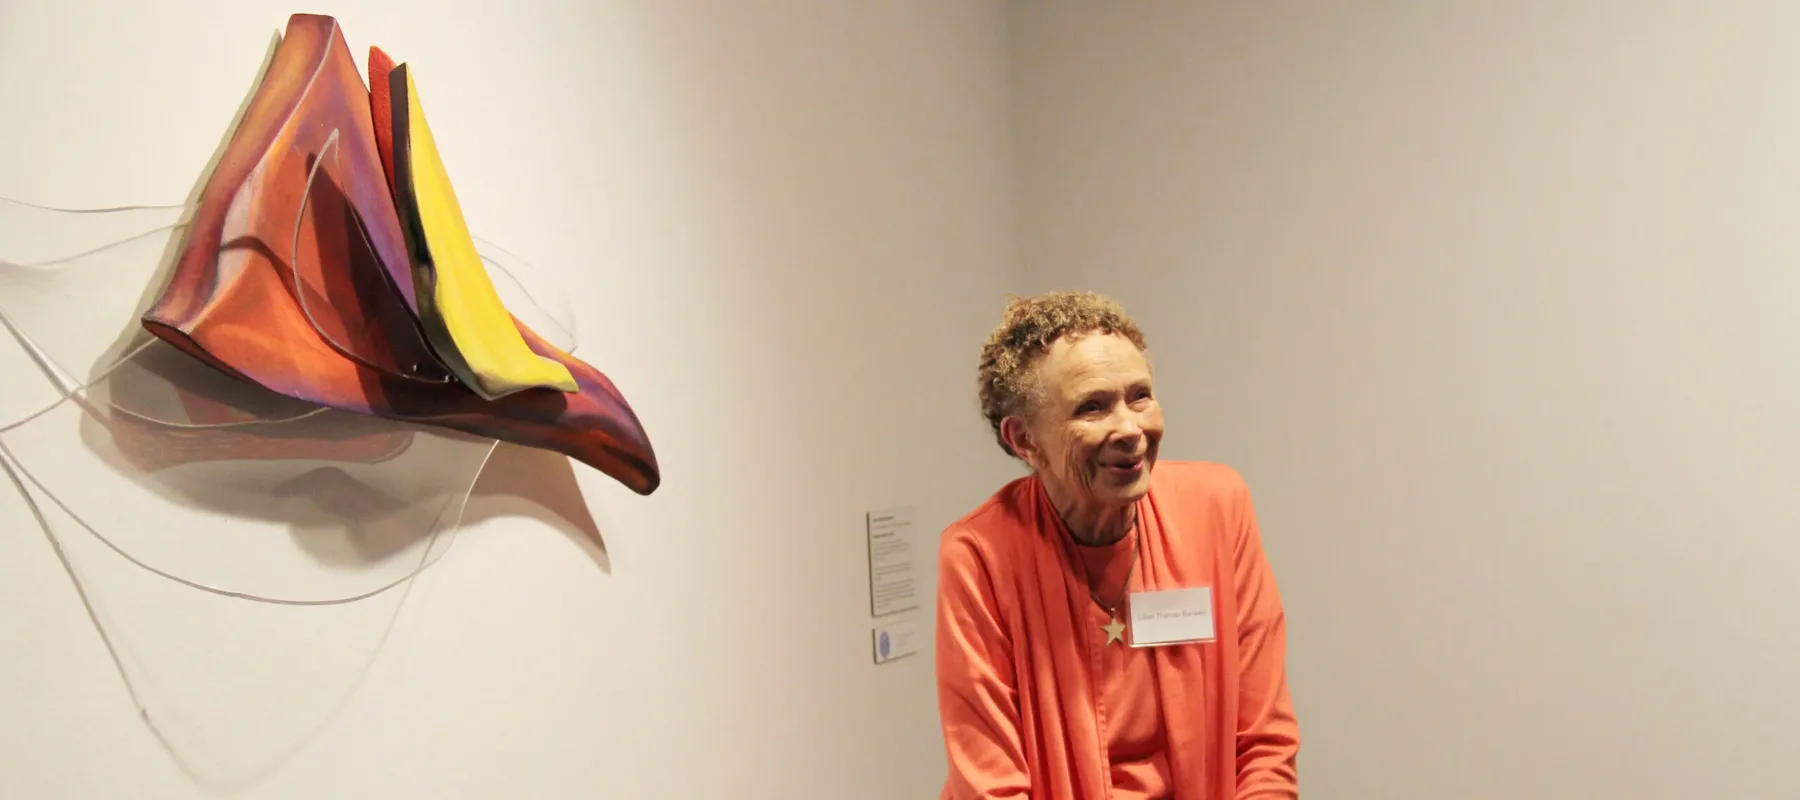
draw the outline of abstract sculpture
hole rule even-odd
[[[660,484],[659,464],[640,422],[613,382],[594,368],[551,344],[505,309],[480,260],[423,114],[414,71],[371,47],[367,88],[334,18],[296,13],[201,196],[170,278],[141,320],[149,332],[218,371],[295,399],[340,410],[445,428],[562,453],[597,469],[639,494],[651,494]]]
[[[393,629],[415,578],[441,558],[481,496],[522,492],[600,545],[571,486],[539,476],[477,490],[500,440],[564,454],[647,496],[661,485],[657,459],[636,415],[609,378],[571,354],[578,346],[567,308],[518,261],[472,237],[425,115],[418,72],[371,47],[365,81],[333,17],[294,14],[199,194],[181,205],[62,209],[0,197],[0,482],[18,489],[25,517],[0,503],[0,533],[34,518],[73,586],[140,719],[184,771],[217,787],[239,787],[272,772],[334,718],[368,669],[332,676],[324,659],[295,674],[293,660],[329,650],[333,663],[366,644],[370,664]],[[201,662],[238,649],[225,669],[244,686],[301,676],[285,711],[216,692]],[[162,584],[107,581],[115,567],[135,570],[176,588],[233,602],[148,603],[107,594]],[[240,601],[279,609],[274,636],[212,641],[219,625],[239,621]],[[189,622],[197,645],[154,647],[178,627]],[[133,637],[132,618],[156,620],[154,633]],[[374,613],[364,603],[386,597],[391,613]],[[283,625],[287,613],[306,613],[305,625]]]

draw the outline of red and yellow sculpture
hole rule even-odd
[[[616,386],[598,370],[547,342],[505,309],[474,244],[424,115],[413,70],[371,47],[366,87],[335,18],[297,13],[293,17],[202,195],[169,281],[142,320],[149,332],[220,371],[298,400],[372,416],[437,426],[558,452],[590,465],[640,494],[651,494],[661,482],[658,464],[644,429]]]

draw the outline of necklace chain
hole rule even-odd
[[[1130,583],[1139,559],[1140,543],[1138,521],[1134,519],[1129,535],[1133,537],[1132,548],[1132,558],[1116,601],[1110,605],[1100,596],[1085,559],[1077,559],[1091,598],[1108,614],[1116,616],[1118,607],[1122,605],[1129,592]]]

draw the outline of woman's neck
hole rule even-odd
[[[1085,546],[1104,546],[1116,542],[1128,534],[1135,522],[1136,504],[1132,503],[1121,506],[1103,506],[1092,503],[1083,503],[1070,498],[1058,498],[1054,492],[1050,494],[1052,505],[1075,541]]]

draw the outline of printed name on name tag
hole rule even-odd
[[[1211,587],[1189,588],[1135,593],[1130,596],[1130,634],[1133,648],[1185,643],[1213,641],[1216,635],[1213,614],[1213,601]]]

